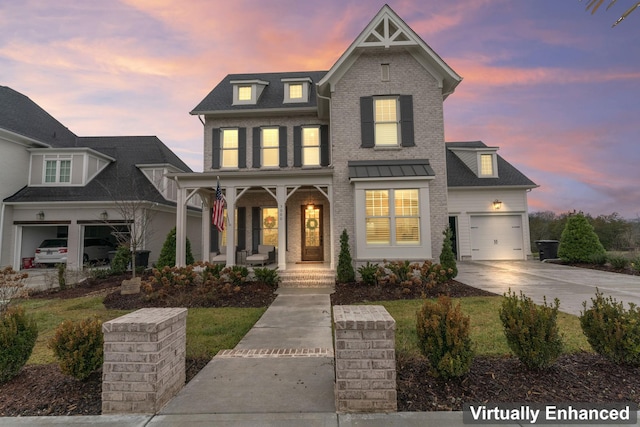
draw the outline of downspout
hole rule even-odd
[[[333,165],[333,133],[331,129],[332,123],[331,113],[332,109],[332,99],[329,97],[327,97],[320,95],[317,84],[316,86],[316,93],[317,97],[321,98],[329,101],[330,133],[330,143],[329,141],[330,147],[329,145],[330,151],[330,164],[327,166],[330,167]]]
[[[3,246],[2,248],[3,239],[4,225],[5,209],[6,205],[3,201],[0,211],[0,265],[2,265],[2,252]]]

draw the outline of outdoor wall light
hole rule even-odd
[[[108,219],[108,215],[107,211],[104,211],[100,213],[100,218],[102,221],[106,221]]]
[[[501,209],[502,205],[502,201],[501,201],[497,199],[493,201],[493,207],[496,211],[497,210]]]
[[[36,215],[37,219],[41,221],[45,219],[45,213],[43,211],[39,211]]]

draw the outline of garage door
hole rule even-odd
[[[523,243],[522,222],[520,215],[508,215],[504,216],[473,216],[470,218],[471,230],[471,238],[472,260],[509,260],[524,259]]]

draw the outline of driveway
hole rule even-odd
[[[629,302],[640,306],[640,276],[634,276],[533,261],[475,261],[473,262],[458,262],[458,274],[456,280],[471,286],[493,292],[501,295],[510,289],[517,293],[521,291],[538,303],[542,303],[544,295],[550,303],[555,298],[560,299],[560,310],[572,314],[579,315],[583,308],[582,304],[584,300],[590,305],[597,288],[606,296],[611,296],[617,300],[624,302],[626,309]]]

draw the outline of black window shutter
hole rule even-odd
[[[281,168],[285,168],[288,166],[287,153],[287,126],[279,126],[279,165]]]
[[[329,136],[329,129],[328,125],[320,125],[320,162],[321,166],[327,166],[330,164]]]
[[[246,207],[237,207],[237,241],[238,242],[237,247],[238,250],[242,250],[246,249]]]
[[[412,95],[400,95],[401,137],[401,145],[404,147],[411,147],[415,146],[413,117],[413,108]]]
[[[293,167],[302,167],[302,126],[294,126],[293,131],[294,158],[294,162]]]
[[[366,148],[373,148],[375,144],[374,137],[374,122],[373,101],[373,97],[360,97],[361,127],[361,147]]]
[[[253,139],[252,143],[253,151],[253,168],[261,168],[261,127],[253,127]]]
[[[221,132],[219,128],[212,128],[212,164],[211,169],[220,169],[221,147],[221,143],[220,138]]]
[[[258,251],[258,247],[260,243],[261,225],[261,209],[258,207],[252,207],[252,250],[254,254]]]
[[[246,155],[247,157],[246,140],[246,128],[239,128],[238,131],[238,168],[246,168],[247,162]]]

